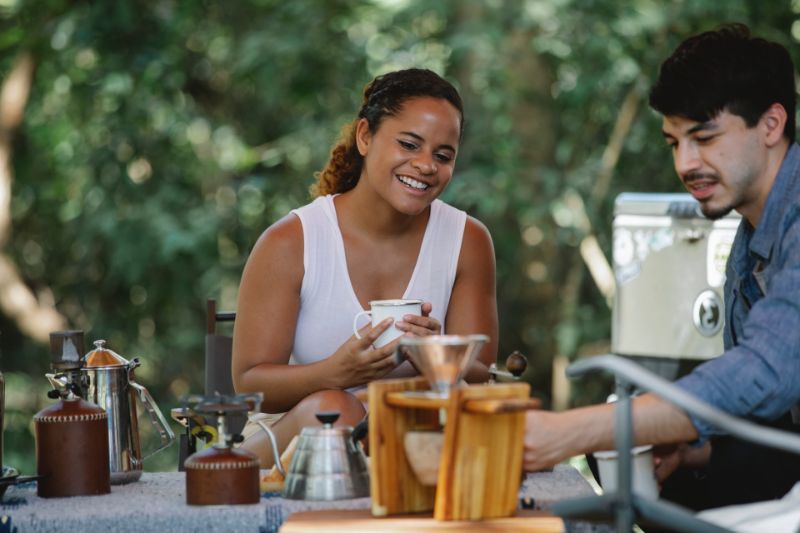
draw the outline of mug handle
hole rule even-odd
[[[372,310],[362,310],[355,315],[353,322],[353,328],[354,334],[357,339],[361,339],[362,338],[359,333],[357,324],[359,319],[362,315],[372,317]]]

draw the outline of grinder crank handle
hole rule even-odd
[[[150,417],[151,421],[157,428],[161,439],[161,446],[152,452],[143,457],[142,460],[146,459],[170,445],[175,439],[175,434],[171,428],[152,397],[146,388],[134,381],[130,381],[129,385],[136,390],[139,398],[144,406]]]
[[[518,380],[527,368],[528,364],[527,358],[520,352],[515,349],[505,360],[506,371],[502,371],[498,369],[496,363],[492,363],[489,369],[490,379],[490,383],[496,382],[498,377],[514,380]]]

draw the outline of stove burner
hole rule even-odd
[[[2,475],[0,475],[0,499],[2,499],[6,491],[9,486],[37,480],[41,479],[43,476],[36,475],[34,476],[20,476],[18,472],[15,468],[3,465],[2,470]]]

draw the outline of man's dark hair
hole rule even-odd
[[[795,112],[796,106],[795,69],[787,49],[779,44],[752,36],[748,27],[742,24],[732,24],[687,38],[661,66],[659,76],[650,93],[649,104],[664,116],[679,116],[700,122],[708,121],[724,111],[740,116],[750,128],[755,126],[765,111],[774,103],[780,103],[785,109],[788,117],[783,134],[792,143],[795,138]]]

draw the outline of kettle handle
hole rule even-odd
[[[139,398],[149,415],[152,423],[158,429],[161,440],[161,446],[152,452],[143,457],[142,461],[148,458],[167,447],[175,441],[175,434],[169,425],[152,397],[145,387],[131,380],[128,384],[137,391]]]

